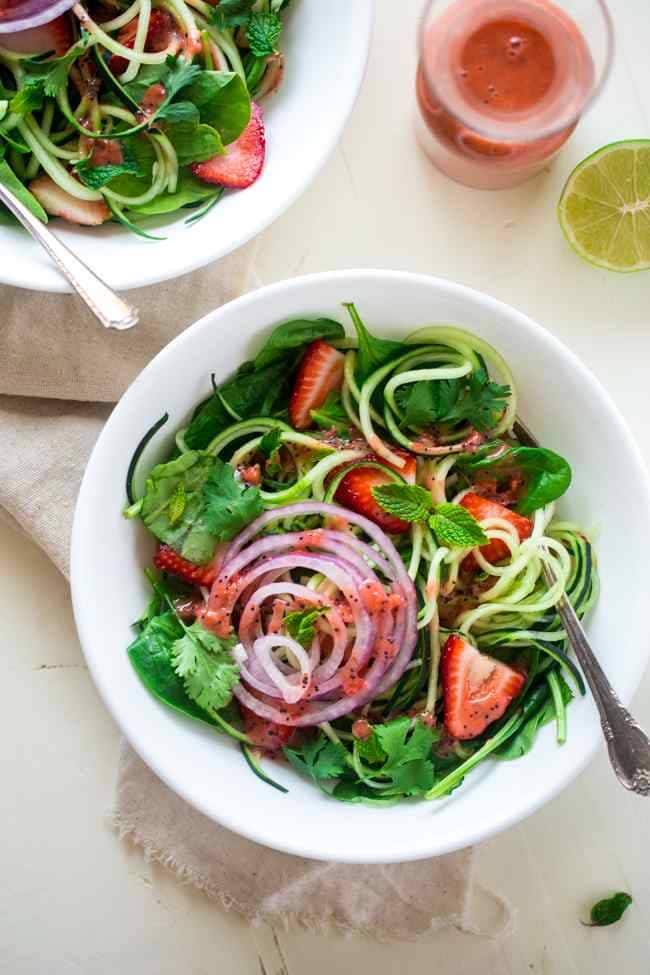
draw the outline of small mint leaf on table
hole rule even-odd
[[[627,892],[617,892],[610,897],[597,902],[591,909],[589,923],[582,922],[585,926],[592,927],[608,926],[619,921],[626,910],[632,904],[633,898]]]

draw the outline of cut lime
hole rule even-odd
[[[579,255],[595,265],[620,272],[650,269],[650,140],[627,140],[608,145],[598,150],[578,164],[568,179],[561,196],[558,208],[560,224],[569,242]]]

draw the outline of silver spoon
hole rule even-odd
[[[650,794],[650,740],[620,701],[600,665],[590,645],[584,630],[568,598],[563,594],[556,607],[570,644],[580,665],[599,712],[601,725],[605,737],[612,766],[617,777],[626,789],[645,796]],[[539,443],[531,432],[521,421],[517,420],[514,425],[514,433],[523,445],[537,447]],[[549,566],[544,565],[544,576],[549,587],[557,580]]]
[[[56,265],[101,324],[108,328],[129,329],[138,323],[138,311],[113,291],[50,231],[4,184],[0,183],[0,199],[16,217],[33,238],[39,242],[48,253]]]

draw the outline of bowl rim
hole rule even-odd
[[[110,285],[115,289],[123,292],[155,285],[172,280],[200,269],[228,256],[267,230],[306,191],[329,160],[340,143],[343,132],[359,97],[369,58],[375,10],[375,0],[356,0],[350,7],[351,16],[355,17],[354,30],[358,40],[360,55],[350,68],[350,84],[345,97],[340,99],[342,108],[337,123],[333,126],[330,147],[319,157],[314,157],[309,165],[296,174],[291,189],[270,206],[263,219],[239,233],[233,235],[229,243],[215,252],[207,253],[199,248],[177,246],[175,251],[174,266],[157,272],[157,263],[142,252],[142,259],[137,262],[137,267],[148,270],[145,276],[135,277],[128,285],[119,281]],[[11,273],[0,277],[0,284],[40,293],[71,294],[75,291],[61,274],[55,273],[42,285],[34,286],[34,263],[30,260],[20,260],[8,263]],[[129,263],[125,261],[120,262],[121,267]],[[122,232],[128,239],[128,231]]]
[[[378,285],[391,281],[441,289],[449,295],[480,303],[533,331],[580,374],[609,416],[616,432],[621,438],[638,482],[639,491],[645,495],[646,509],[650,513],[650,474],[640,449],[612,396],[580,358],[557,337],[533,319],[504,302],[476,289],[436,276],[410,272],[371,268],[328,271],[288,278],[253,290],[208,313],[169,342],[138,375],[118,403],[98,438],[86,466],[75,509],[71,542],[71,589],[74,617],[83,652],[92,678],[107,709],[131,745],[153,772],[174,792],[213,821],[250,840],[281,852],[316,860],[334,860],[341,863],[364,864],[413,861],[446,854],[473,845],[505,830],[527,818],[560,793],[584,770],[603,742],[599,734],[586,744],[581,756],[556,779],[546,792],[528,803],[526,808],[506,812],[495,822],[487,826],[477,822],[464,834],[462,843],[437,837],[426,847],[420,843],[408,853],[357,857],[352,853],[318,852],[316,842],[311,850],[290,841],[274,840],[272,844],[264,832],[242,827],[236,817],[225,813],[217,817],[213,809],[180,787],[139,736],[128,709],[122,710],[109,685],[105,684],[94,655],[85,648],[93,643],[92,610],[86,607],[82,583],[83,577],[82,535],[85,509],[92,503],[93,462],[99,455],[105,430],[115,417],[128,409],[129,392],[136,386],[145,385],[162,362],[175,358],[190,334],[217,326],[220,319],[228,317],[233,308],[242,309],[296,288],[307,288],[325,282],[347,287],[351,280],[372,281]],[[643,677],[650,655],[650,643],[630,669],[619,695],[624,704],[628,704]],[[650,536],[650,519],[646,527]]]

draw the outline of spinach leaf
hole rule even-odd
[[[179,173],[177,187],[174,193],[164,193],[147,203],[128,208],[143,215],[159,215],[174,212],[180,208],[197,204],[209,199],[215,196],[215,187],[202,182],[195,178],[189,169],[182,168]]]
[[[502,746],[493,753],[494,758],[506,761],[510,761],[520,758],[531,750],[541,728],[555,719],[555,709],[550,691],[542,685],[536,692],[536,701],[534,710],[520,726],[513,736],[508,739]],[[562,676],[558,672],[558,680],[563,701],[566,706],[572,699],[574,694]]]
[[[402,343],[391,340],[382,339],[372,336],[363,323],[354,304],[349,302],[344,304],[350,315],[357,333],[358,345],[358,351],[356,367],[357,380],[361,384],[375,371],[392,360],[399,357],[412,348]]]
[[[251,113],[251,101],[249,93],[244,82],[236,72],[201,71],[193,80],[185,92],[185,97],[198,109],[202,123],[209,125],[218,131],[224,145],[234,142],[244,130],[249,122]]]
[[[248,524],[261,514],[264,509],[260,493],[257,487],[246,487],[235,479],[234,472],[231,466],[225,463],[219,458],[215,458],[203,490],[205,501],[205,509],[203,520],[214,538],[220,541],[230,541]]]
[[[590,914],[590,923],[585,926],[607,926],[619,921],[626,909],[633,903],[633,898],[627,893],[623,892],[619,892],[614,894],[609,898],[597,902],[592,908]]]
[[[310,413],[312,419],[318,428],[326,430],[333,429],[338,433],[346,433],[351,425],[351,422],[343,405],[340,392],[336,390],[329,394],[325,402],[316,410],[311,410]]]
[[[9,165],[4,159],[0,159],[0,182],[13,192],[19,201],[30,210],[33,215],[46,224],[48,221],[48,216],[37,199],[33,195],[22,183]]]
[[[482,369],[462,378],[433,381],[422,381],[400,387],[396,392],[396,402],[403,415],[402,422],[409,427],[420,427],[440,423],[451,423],[468,422],[481,432],[487,432],[495,427],[506,406],[511,392],[510,387],[494,383]]]
[[[506,477],[514,471],[522,471],[526,478],[526,488],[517,506],[517,510],[524,515],[529,515],[539,508],[563,496],[569,488],[572,478],[571,467],[562,456],[546,448],[518,446],[504,449],[502,444],[493,451],[493,445],[474,456],[468,455],[459,459],[459,468],[469,471],[488,469],[492,470],[498,475]]]
[[[276,327],[269,336],[254,361],[254,369],[258,371],[272,364],[282,361],[286,361],[287,352],[296,352],[317,339],[323,339],[331,341],[339,340],[345,337],[344,329],[338,322],[325,318],[317,319],[296,319],[288,321]]]
[[[230,652],[238,640],[235,636],[222,641],[197,621],[185,629],[184,634],[174,642],[172,649],[172,664],[175,672],[183,681],[187,694],[200,708],[209,713],[221,710],[229,704],[232,699],[232,690],[239,682],[239,667],[234,661]]]
[[[214,456],[192,450],[167,463],[157,465],[150,473],[145,485],[145,492],[142,501],[141,516],[148,529],[160,540],[172,546],[180,555],[198,564],[206,563],[214,554],[216,539],[204,521],[205,503],[203,489],[214,466]],[[181,518],[173,520],[181,486],[183,491],[184,503]]]
[[[219,133],[211,126],[199,122],[199,113],[193,105],[195,115],[170,123],[166,121],[164,128],[166,134],[173,146],[178,159],[179,165],[184,166],[194,162],[201,162],[224,153],[224,147]]]
[[[135,135],[121,140],[125,159],[129,159],[134,163],[133,171],[124,171],[113,176],[110,182],[110,189],[118,193],[129,196],[135,196],[144,192],[150,185],[152,178],[153,165],[156,158],[155,152],[149,139],[144,135]]]
[[[308,741],[299,748],[285,748],[284,753],[290,764],[300,772],[315,780],[334,779],[342,775],[347,767],[347,753],[344,747],[332,741],[320,732],[316,737]]]
[[[175,613],[169,610],[147,620],[141,631],[129,647],[127,652],[134,668],[145,687],[161,701],[181,713],[211,725],[216,724],[207,713],[198,706],[187,694],[182,680],[175,671],[172,662],[172,650],[175,642],[183,637],[183,628]]]

